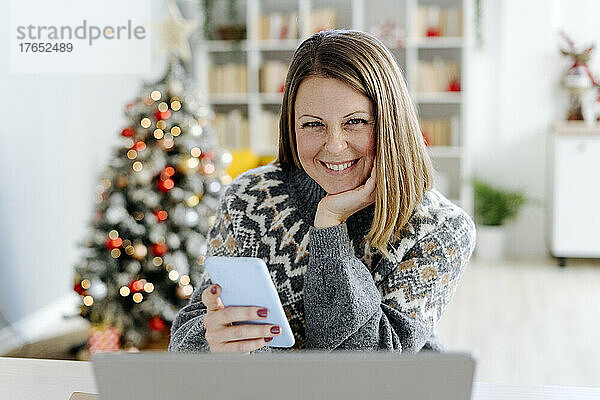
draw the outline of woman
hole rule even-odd
[[[467,214],[433,189],[432,168],[403,77],[391,54],[377,38],[363,32],[335,30],[314,34],[300,45],[293,56],[285,84],[281,113],[279,155],[273,163],[244,173],[234,180],[220,200],[216,222],[209,234],[209,255],[261,257],[269,268],[296,340],[295,348],[326,350],[379,350],[415,352],[425,349],[442,350],[433,330],[453,295],[462,272],[472,253],[475,242],[474,224]],[[221,287],[212,285],[206,273],[201,284],[174,321],[169,349],[173,351],[249,352],[261,349],[281,331],[272,325],[231,325],[235,322],[266,318],[268,310],[257,307],[223,307],[220,297]]]

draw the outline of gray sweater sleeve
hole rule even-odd
[[[309,234],[309,264],[304,283],[304,300],[306,324],[306,347],[311,349],[330,350],[383,350],[410,352],[420,351],[432,335],[436,324],[453,295],[462,271],[473,251],[475,242],[474,224],[468,215],[463,213],[451,218],[421,239],[399,260],[393,252],[389,258],[382,258],[372,273],[354,254],[345,223],[336,226],[318,229],[311,226]]]

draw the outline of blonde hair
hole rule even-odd
[[[389,50],[375,37],[364,32],[349,30],[332,30],[317,33],[302,42],[293,55],[285,82],[280,120],[279,153],[275,163],[284,168],[302,168],[298,157],[295,131],[294,106],[298,88],[304,79],[315,76],[339,79],[366,96],[371,100],[375,116],[375,167],[377,176],[374,219],[365,241],[388,257],[388,245],[399,239],[424,192],[433,186],[432,166],[419,126],[417,116],[401,71]]]

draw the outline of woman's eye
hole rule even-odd
[[[366,124],[368,122],[364,119],[360,118],[354,118],[347,121],[347,124],[354,125],[362,124]]]
[[[301,125],[302,128],[310,128],[323,126],[323,124],[321,122],[317,121],[309,121],[311,122],[306,122]]]

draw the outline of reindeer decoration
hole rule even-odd
[[[567,120],[584,120],[584,113],[582,110],[582,99],[587,92],[593,88],[597,88],[599,85],[590,70],[587,64],[589,62],[594,46],[593,44],[581,51],[576,48],[575,43],[563,32],[560,33],[570,47],[568,49],[562,48],[561,53],[566,56],[571,57],[573,63],[565,72],[561,80],[562,86],[568,90],[570,95],[570,103]],[[600,98],[594,100],[595,104]]]

